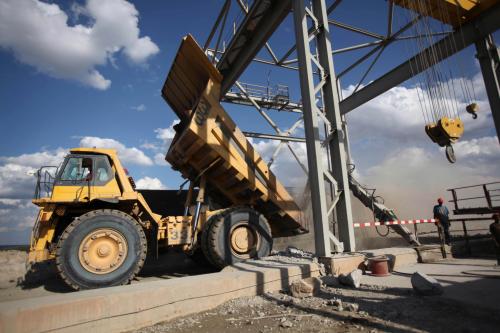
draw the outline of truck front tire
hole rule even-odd
[[[264,257],[269,255],[272,248],[273,241],[270,227],[265,217],[254,210],[250,208],[242,208],[230,209],[213,217],[208,221],[202,237],[202,248],[205,254],[216,267],[221,268],[248,259],[252,259]]]
[[[75,219],[64,231],[59,240],[56,251],[56,265],[61,276],[67,284],[76,290],[89,289],[122,285],[130,282],[140,271],[144,263],[147,252],[147,241],[143,230],[136,220],[127,214],[117,210],[96,210],[87,213]]]

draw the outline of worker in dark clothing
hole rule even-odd
[[[451,238],[449,230],[450,225],[449,218],[449,211],[447,207],[443,205],[444,200],[442,198],[438,198],[437,203],[438,201],[438,205],[435,205],[433,211],[434,219],[438,220],[438,222],[443,231],[444,231],[445,241],[447,245],[451,245]]]
[[[500,217],[500,213],[494,213],[492,217],[495,221],[490,225],[490,229],[489,229],[496,246],[497,264],[499,267],[500,265],[500,221],[499,223]]]

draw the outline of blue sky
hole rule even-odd
[[[190,32],[202,45],[224,1],[219,0],[199,1],[70,1],[0,0],[0,9],[6,16],[0,19],[0,185],[0,244],[27,242],[34,211],[29,201],[33,187],[33,179],[25,175],[26,171],[45,163],[56,163],[61,160],[68,148],[84,144],[118,147],[125,165],[143,186],[177,188],[183,180],[162,159],[172,133],[169,127],[176,117],[159,93],[182,37]],[[470,47],[450,62],[451,66],[464,68],[457,76],[465,76],[474,84],[482,110],[478,122],[466,121],[466,133],[457,153],[461,159],[457,165],[449,166],[444,160],[443,153],[424,136],[422,118],[415,95],[413,82],[408,82],[353,112],[349,117],[352,151],[360,179],[385,191],[406,218],[424,218],[427,210],[413,208],[416,200],[424,206],[431,205],[433,198],[449,186],[499,179],[498,165],[500,152],[485,97],[474,49]],[[342,3],[330,17],[382,34],[386,34],[386,1],[349,0]],[[297,72],[253,63],[240,79],[245,82],[265,85],[268,77],[273,84],[281,83],[289,85],[293,100],[300,98]],[[399,43],[388,48],[365,80],[365,84],[402,62],[411,52],[412,44]],[[225,107],[243,130],[273,133],[252,108],[231,105]],[[274,169],[287,185],[301,186],[305,177],[284,148]],[[293,44],[294,32],[290,15],[269,41],[277,54],[281,54]],[[334,49],[374,40],[332,27]],[[337,73],[368,50],[364,49],[334,57]],[[367,64],[341,79],[345,94],[357,83]],[[280,127],[285,130],[296,120],[297,116],[269,111]],[[268,159],[276,146],[275,142],[256,141],[257,147]],[[397,8],[395,16],[394,30],[408,21],[408,14]],[[420,186],[415,180],[428,171],[436,176]],[[234,1],[230,18],[242,17]],[[402,184],[412,188],[401,198],[398,188]],[[293,145],[299,155],[305,159],[305,151],[302,145]],[[400,106],[401,100],[412,107],[405,115]],[[355,215],[360,219],[371,216],[360,208]],[[480,158],[486,165],[477,168],[471,165]],[[80,40],[87,48],[78,53]],[[270,59],[263,50],[259,56]],[[22,27],[15,26],[27,19]],[[77,25],[83,30],[75,33]]]

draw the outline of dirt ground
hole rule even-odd
[[[323,287],[318,295],[303,299],[294,298],[286,293],[270,293],[260,296],[233,300],[213,310],[177,319],[134,331],[136,333],[176,332],[180,333],[197,332],[211,333],[228,332],[333,332],[476,332],[497,332],[500,325],[500,317],[491,313],[466,308],[455,302],[443,300],[434,296],[416,296],[412,290],[384,288],[362,285],[359,289]]]
[[[24,275],[26,270],[25,266],[27,255],[26,251],[12,250],[6,250],[4,251],[0,251],[0,289],[4,289],[9,288],[15,286],[21,280]]]
[[[54,263],[52,262],[37,264],[26,276],[26,266],[27,252],[24,250],[0,250],[0,302],[30,298],[63,293],[73,292],[58,275]],[[180,252],[171,252],[160,255],[159,260],[147,260],[145,265],[140,274],[132,283],[140,283],[162,279],[168,279],[180,277],[214,272],[214,269],[208,266],[197,264],[184,254]]]
[[[186,333],[191,332],[217,333],[222,332],[400,332],[498,332],[500,325],[500,314],[473,307],[466,307],[461,303],[436,296],[418,296],[410,288],[393,288],[364,284],[357,290],[337,284],[323,287],[312,297],[301,299],[290,296],[288,292],[268,293],[262,296],[236,299],[212,310],[162,323],[135,331],[133,333],[174,332]],[[43,265],[23,283],[21,278],[25,271],[26,253],[18,250],[0,251],[0,302],[41,296],[60,293],[72,292],[56,274],[53,265]],[[210,268],[197,265],[182,253],[171,253],[161,256],[160,260],[149,262],[134,283],[140,283],[161,279],[168,279],[197,274],[212,272]]]

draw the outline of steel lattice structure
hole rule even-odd
[[[226,0],[204,46],[206,51],[223,76],[221,100],[254,107],[275,132],[271,134],[244,132],[249,137],[279,140],[280,142],[269,163],[271,165],[282,147],[286,146],[309,177],[311,192],[317,255],[328,256],[332,252],[355,251],[355,243],[349,190],[368,207],[372,209],[379,220],[387,220],[395,215],[383,205],[373,200],[367,190],[359,185],[349,174],[349,146],[345,114],[425,70],[427,67],[417,66],[418,59],[429,59],[428,66],[432,66],[475,43],[497,132],[500,138],[500,101],[499,88],[500,66],[499,53],[490,35],[500,27],[500,4],[496,1],[488,1],[488,7],[463,24],[453,27],[449,31],[432,33],[440,39],[433,45],[421,51],[366,85],[362,86],[384,51],[392,43],[422,37],[405,33],[423,17],[419,15],[398,29],[394,29],[394,11],[396,0],[387,1],[387,28],[385,34],[376,33],[329,17],[343,1],[335,0],[328,4],[323,0],[313,0],[309,3],[304,0],[255,0],[250,5],[241,0]],[[252,62],[275,66],[299,72],[301,91],[301,102],[293,102],[289,98],[273,99],[271,95],[256,94],[237,79]],[[289,14],[293,17],[295,38],[288,50],[281,55],[276,54],[268,40]],[[332,26],[371,38],[370,42],[359,43],[338,49],[333,48],[330,30]],[[372,58],[360,76],[353,93],[344,99],[340,98],[340,79]],[[272,109],[299,114],[295,122],[287,131],[281,131],[265,109]],[[336,74],[332,56],[365,49],[365,53]],[[306,143],[307,148],[308,166],[303,165],[289,143],[297,141]],[[241,22],[229,24],[228,17],[231,9],[236,7],[242,16]],[[290,136],[303,120],[305,132],[305,138]],[[335,236],[330,228],[330,217],[335,212],[339,232]],[[411,242],[416,242],[405,229],[399,228],[397,232]],[[321,160],[325,153],[323,147],[327,148],[329,167],[325,169]],[[223,33],[228,27],[233,29],[229,41],[223,40]],[[439,50],[439,58],[431,61],[432,48]],[[257,55],[264,48],[270,59]],[[324,191],[328,186],[332,190],[329,198]],[[453,42],[456,48],[451,50],[445,46]]]

